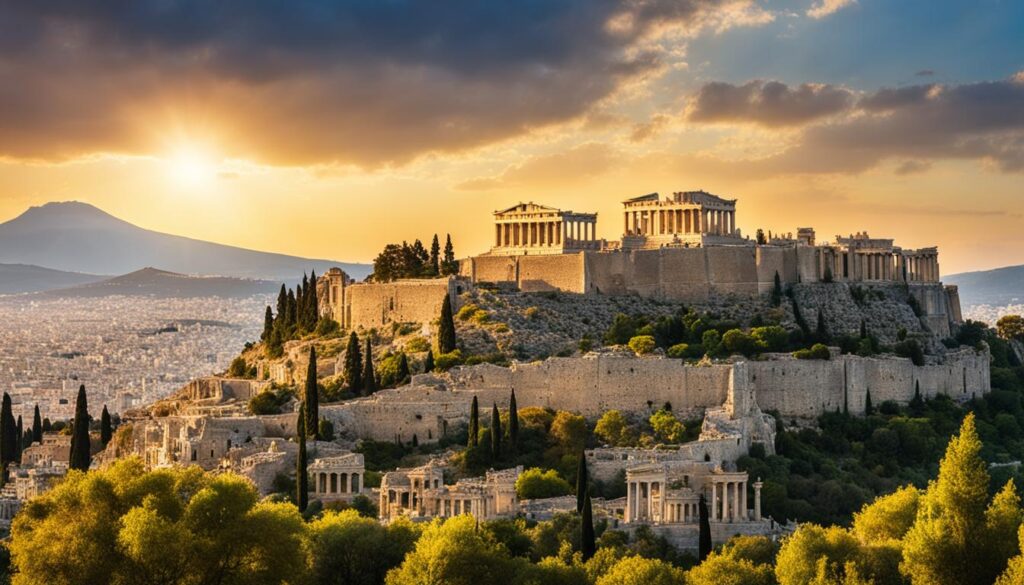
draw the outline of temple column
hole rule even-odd
[[[625,211],[624,216],[624,234],[628,234],[629,232],[629,213]]]
[[[749,521],[749,514],[747,509],[748,505],[747,498],[747,483],[744,481],[740,483],[740,505],[741,521]]]
[[[754,518],[757,522],[761,520],[761,490],[763,483],[759,480],[753,484],[755,501],[754,502]]]
[[[712,496],[710,518],[711,521],[717,521],[717,507],[718,503],[717,492],[717,482],[712,481],[711,486]]]

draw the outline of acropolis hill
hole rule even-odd
[[[379,488],[364,485],[363,455],[348,452],[362,441],[431,446],[467,428],[473,403],[505,408],[513,391],[520,407],[577,413],[592,422],[611,410],[637,422],[666,407],[686,420],[702,420],[699,438],[671,451],[603,446],[586,452],[596,478],[626,474],[627,498],[599,503],[604,512],[632,527],[651,523],[684,549],[696,547],[695,513],[700,495],[711,501],[713,538],[720,543],[733,534],[775,534],[779,527],[760,516],[760,483],[735,467],[754,445],[773,453],[777,421],[810,426],[825,413],[868,414],[873,403],[905,404],[942,395],[963,403],[990,392],[990,356],[986,345],[962,346],[953,339],[961,325],[958,291],[939,282],[937,249],[907,250],[863,233],[819,243],[813,228],[799,228],[796,237],[746,238],[735,228],[736,202],[702,192],[684,192],[665,198],[653,194],[624,201],[623,236],[617,243],[595,239],[597,216],[525,203],[495,212],[494,245],[485,253],[465,258],[444,277],[355,282],[337,267],[315,280],[316,315],[342,329],[322,336],[308,333],[286,339],[277,358],[258,343],[242,354],[246,378],[211,377],[192,382],[178,395],[125,418],[131,422],[111,456],[138,454],[151,466],[193,463],[208,469],[233,469],[251,477],[265,494],[279,475],[294,468],[296,415],[313,348],[317,352],[316,377],[322,387],[345,388],[346,339],[354,334],[380,367],[399,354],[408,360],[409,376],[368,392],[358,388],[319,405],[318,418],[333,428],[334,440],[315,442],[311,495],[326,501],[368,494],[379,503],[380,518],[449,516],[470,510],[486,518],[521,514],[550,514],[557,502],[517,502],[513,486],[522,469],[515,467],[442,486],[447,457],[384,474]],[[683,318],[686,327],[713,329],[692,343],[642,350],[629,337],[611,342],[606,334],[624,317],[642,315],[647,320]],[[776,342],[754,351],[712,349],[719,334],[721,338],[775,332]],[[445,301],[451,303],[459,348],[443,355],[439,343],[440,318]],[[279,414],[252,415],[254,398],[285,396]],[[440,365],[425,372],[428,348]],[[820,340],[813,356],[803,349]]]

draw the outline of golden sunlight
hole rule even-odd
[[[217,175],[218,162],[212,154],[203,148],[192,146],[177,148],[166,160],[167,170],[176,183],[184,187],[195,188],[208,187],[212,185]]]

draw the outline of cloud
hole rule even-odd
[[[931,168],[931,163],[913,160],[907,160],[900,164],[894,171],[897,175],[903,176],[921,173],[925,172]]]
[[[792,88],[781,82],[756,80],[739,86],[722,82],[712,82],[701,87],[689,108],[688,119],[694,122],[752,123],[768,127],[775,127],[800,125],[845,111],[854,103],[854,93],[844,88],[825,84],[804,84]]]
[[[670,123],[671,119],[669,116],[662,114],[653,115],[649,121],[642,123],[635,124],[631,133],[630,138],[631,142],[642,142],[654,137]]]
[[[580,118],[626,84],[661,71],[664,51],[657,38],[757,22],[754,0],[550,0],[524,3],[518,0],[434,2],[423,0],[385,2],[306,0],[292,1],[141,0],[132,3],[71,0],[28,2],[0,0],[0,156],[54,160],[80,157],[94,152],[155,153],[174,137],[208,140],[228,156],[286,165],[355,163],[366,167],[403,163],[429,152],[451,152],[474,148]]]
[[[528,186],[546,188],[571,184],[604,174],[610,170],[619,158],[617,151],[608,145],[597,143],[585,143],[562,152],[532,157],[520,164],[510,166],[497,175],[489,177],[481,177],[465,181],[455,186],[456,190],[471,191],[481,191]]]
[[[848,6],[855,4],[857,0],[820,0],[806,11],[806,15],[815,19],[822,19]]]

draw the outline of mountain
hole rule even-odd
[[[51,289],[69,287],[110,278],[107,276],[55,270],[38,266],[22,264],[0,264],[0,294],[12,294],[41,291]]]
[[[369,265],[306,258],[251,250],[147,230],[117,218],[89,204],[78,202],[55,202],[28,209],[19,216],[0,225],[0,263],[20,263],[46,267],[57,270],[101,274],[124,274],[149,266],[158,266],[166,270],[186,274],[217,275],[282,281],[299,279],[302,273],[314,270],[319,274],[334,266],[340,267],[355,279],[362,279],[372,270]]]
[[[951,275],[942,277],[945,283],[958,285],[961,302],[966,306],[984,304],[996,306],[1024,303],[1024,265],[1019,265],[984,271],[970,272]]]
[[[146,296],[170,298],[205,297],[209,296],[226,297],[246,297],[259,294],[273,294],[279,290],[280,283],[270,281],[218,276],[192,276],[170,272],[153,268],[145,268],[128,274],[104,280],[62,289],[47,291],[39,294],[51,297],[99,297],[116,295],[133,296]]]

